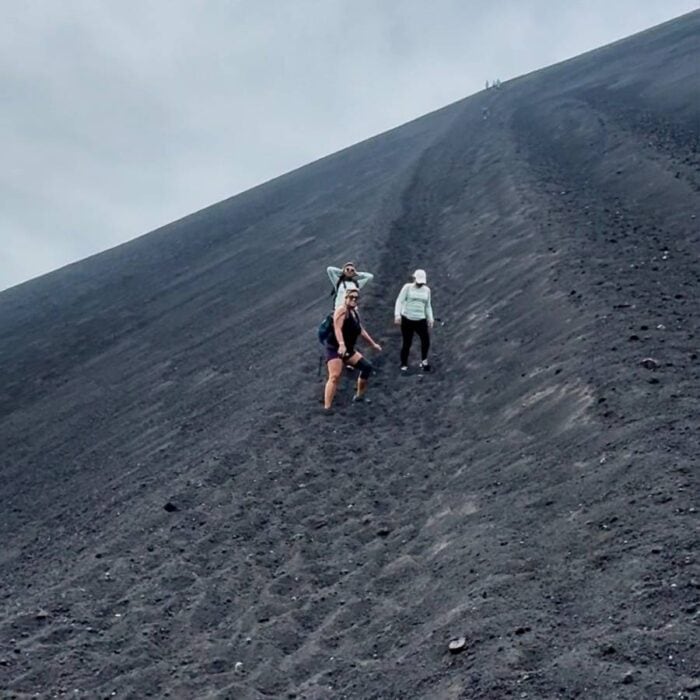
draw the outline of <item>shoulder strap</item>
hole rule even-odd
[[[346,280],[341,276],[335,286],[330,295],[330,296],[335,297],[341,285],[342,284],[345,289],[347,289]]]

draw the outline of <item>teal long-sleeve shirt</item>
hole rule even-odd
[[[431,301],[431,289],[426,285],[419,286],[414,283],[407,283],[402,288],[396,300],[394,316],[398,319],[403,316],[410,320],[421,320],[426,319],[431,325],[434,319]]]

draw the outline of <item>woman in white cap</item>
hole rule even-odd
[[[373,279],[373,273],[357,271],[356,265],[352,262],[346,262],[341,269],[330,265],[327,269],[328,276],[334,288],[334,310],[344,306],[346,293],[352,289],[359,291],[363,286]]]
[[[431,301],[431,291],[427,284],[426,270],[418,269],[413,274],[413,282],[405,284],[402,288],[396,300],[395,307],[395,323],[401,327],[403,341],[400,355],[401,373],[408,373],[408,359],[414,333],[419,335],[421,343],[421,359],[420,368],[424,371],[430,371],[428,356],[430,344],[430,338],[429,329],[433,327],[434,319]]]

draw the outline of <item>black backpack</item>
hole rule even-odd
[[[321,323],[318,328],[317,335],[318,333],[318,339],[320,343],[324,344],[328,338],[334,334],[333,321],[333,313],[326,316]]]
[[[342,284],[344,288],[347,292],[347,286],[346,282],[348,281],[341,276],[330,294],[331,297],[335,300],[339,289]],[[358,290],[359,290],[359,286],[356,282],[352,282]]]

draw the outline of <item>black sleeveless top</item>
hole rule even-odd
[[[361,325],[358,313],[353,310],[349,310],[346,314],[342,327],[343,340],[349,354],[354,350],[354,345],[361,332]],[[328,339],[328,344],[337,349],[339,344],[333,332]]]

